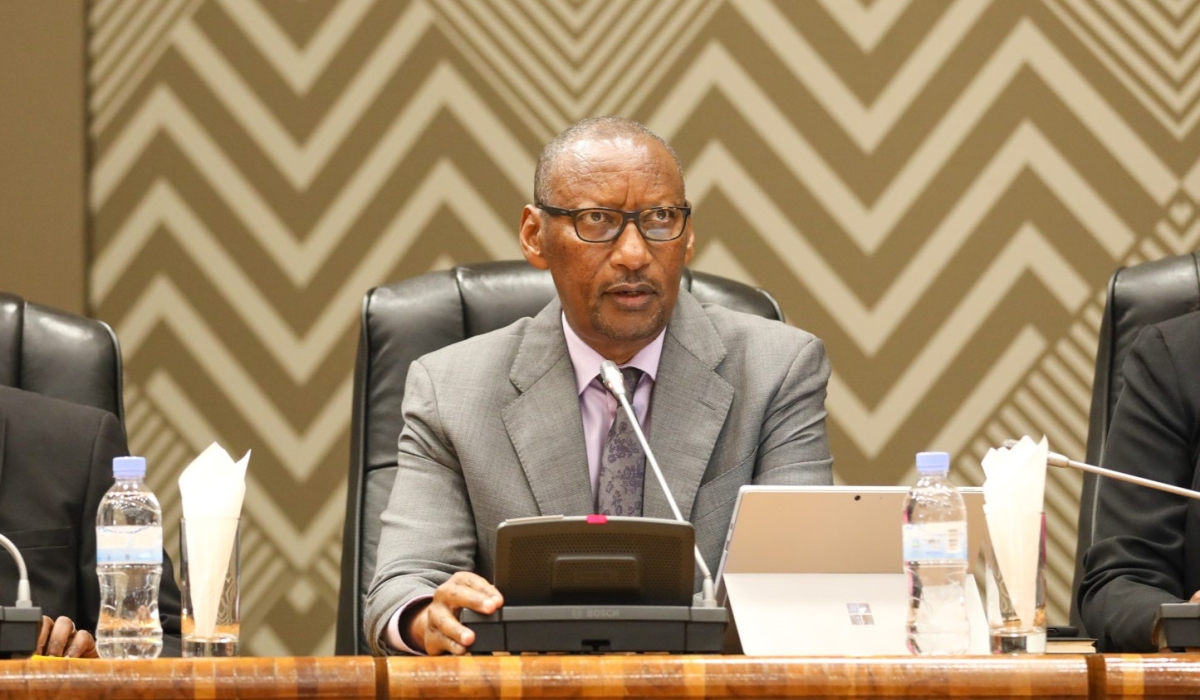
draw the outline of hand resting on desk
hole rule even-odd
[[[415,649],[421,650],[430,655],[451,654],[458,655],[465,654],[468,648],[474,641],[474,633],[459,621],[459,612],[465,608],[486,615],[496,612],[503,604],[503,598],[498,590],[485,579],[475,573],[459,571],[436,589],[429,603],[415,612],[406,611],[407,623],[401,619],[401,629],[405,634],[405,642]]]
[[[73,621],[64,615],[52,621],[49,617],[43,616],[41,629],[34,655],[85,658],[98,658],[98,653],[92,636],[87,630],[77,630]]]

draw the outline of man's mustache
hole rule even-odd
[[[633,291],[650,291],[657,294],[662,294],[662,289],[661,284],[657,281],[640,274],[625,275],[610,281],[601,289],[601,293],[607,293],[614,290]]]

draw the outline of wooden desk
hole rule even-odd
[[[1167,698],[1200,696],[1200,653],[1178,656],[1156,655],[1105,655],[1096,659],[1103,662],[1103,674],[1093,674],[1092,689],[1095,698]]]
[[[0,698],[30,700],[103,698],[107,700],[138,700],[164,698],[196,699],[255,698],[274,700],[297,698],[344,698],[348,700],[373,700],[377,697],[376,662],[371,657],[323,657],[319,658],[255,658],[208,660],[202,659],[163,659],[150,661],[48,660],[0,661]]]
[[[840,658],[677,657],[673,656],[543,656],[539,657],[490,657],[455,659],[388,659],[388,675],[390,698],[668,698],[954,697],[959,698],[1088,698],[1088,667],[1083,657],[966,657],[939,659],[906,657]]]
[[[603,698],[812,698],[816,697],[961,698],[1164,698],[1200,695],[1200,656],[1037,656],[1033,657],[877,658],[786,658],[650,656],[406,658],[378,659],[357,657],[196,660],[171,659],[146,662],[79,661],[0,661],[0,699],[103,698],[110,700],[157,698],[260,698],[266,700],[305,698],[387,699],[486,698],[522,699]]]

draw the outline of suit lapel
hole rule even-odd
[[[725,348],[711,322],[697,301],[685,292],[681,292],[668,327],[651,403],[649,441],[684,518],[689,520],[696,495],[716,442],[732,403],[734,389],[714,371],[725,355]],[[648,464],[643,512],[646,517],[673,518],[670,507]]]
[[[582,423],[573,370],[561,325],[561,308],[557,300],[546,307],[527,326],[509,378],[521,394],[502,410],[502,418],[541,513],[546,515],[591,513],[593,504]]]

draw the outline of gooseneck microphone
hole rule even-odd
[[[1047,465],[1063,468],[1071,468],[1142,486],[1185,497],[1200,500],[1200,492],[1185,488],[1092,465],[1072,460],[1063,455],[1052,452],[1047,452]],[[1003,447],[1011,448],[1017,445],[1017,440],[1009,439],[1002,443]]]
[[[33,606],[27,568],[24,560],[16,546],[7,538],[0,534],[0,545],[10,553],[15,561],[18,569],[17,599],[13,607],[0,605],[0,659],[11,658],[17,656],[27,656],[36,650],[42,622],[42,611],[37,607]]]
[[[1200,635],[1197,624],[1198,620],[1197,611],[1200,605],[1185,603],[1161,603],[1154,617],[1152,636],[1160,651],[1187,651],[1197,646]],[[1200,500],[1200,492],[1193,490],[1076,461],[1054,452],[1047,452],[1047,464],[1055,467],[1075,469],[1192,499]],[[1016,440],[1008,439],[1002,442],[1003,447],[1011,448],[1018,444]]]
[[[633,427],[635,434],[656,477],[667,498],[668,502],[677,521],[686,522],[681,512],[642,430],[635,413],[628,399],[623,376],[615,363],[606,359],[600,366],[600,374],[603,383],[616,398],[623,408]],[[696,562],[702,574],[702,607],[717,607],[717,603],[711,573],[704,560],[698,547],[694,543],[694,554]]]
[[[0,545],[9,552],[15,561],[18,569],[17,597],[14,605],[19,608],[27,608],[32,607],[32,599],[27,568],[24,560],[18,549],[7,537],[0,535]]]

